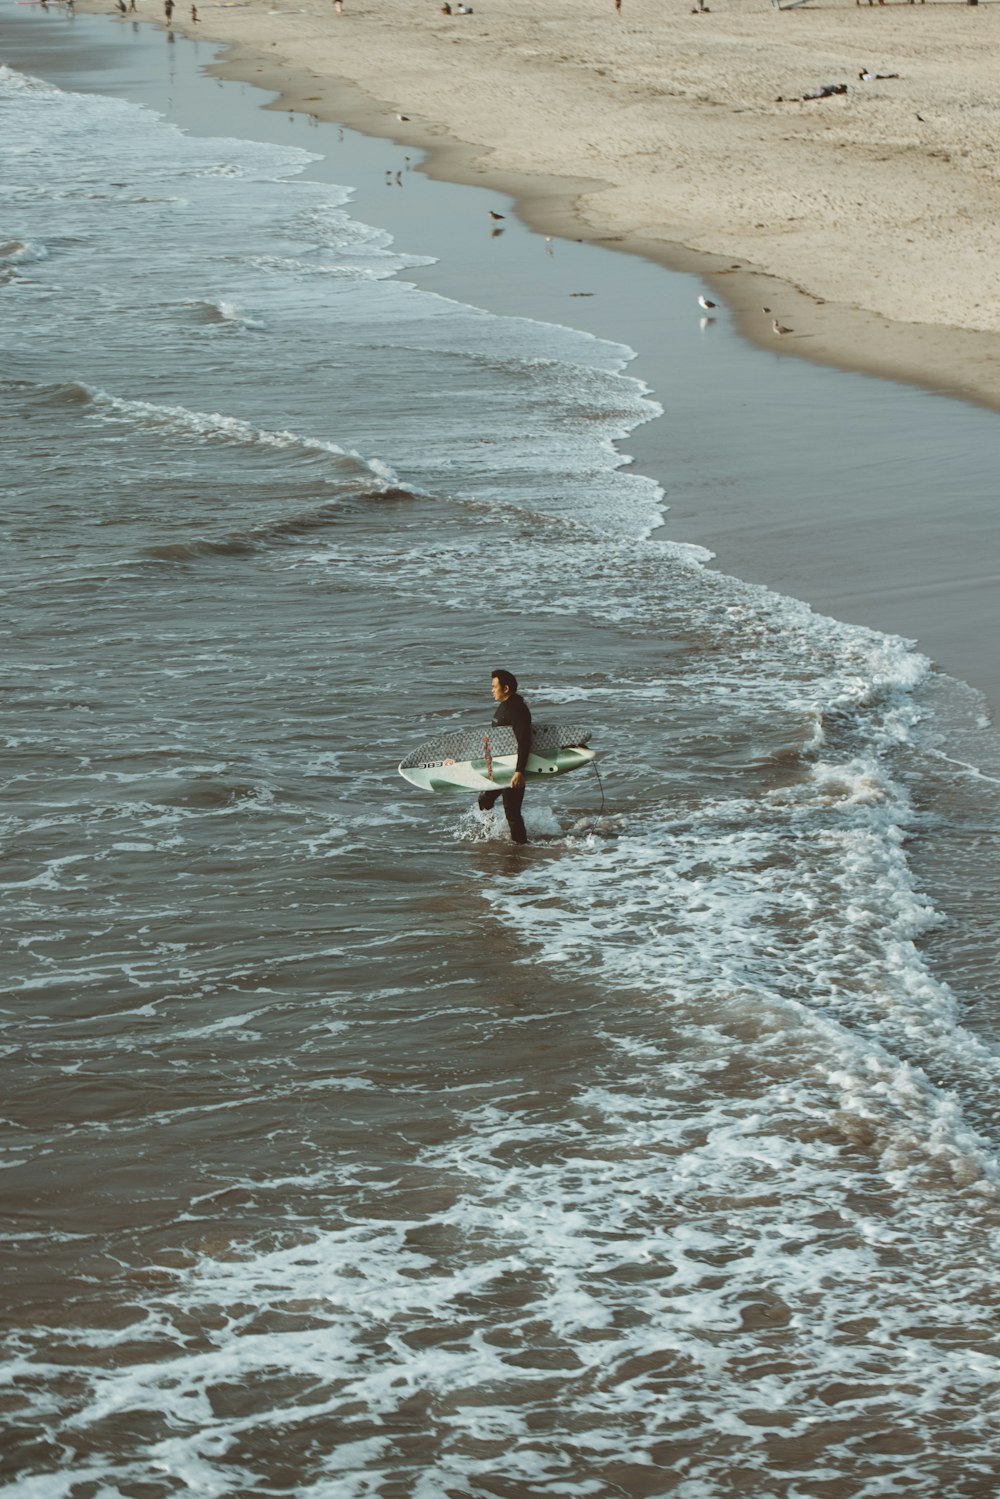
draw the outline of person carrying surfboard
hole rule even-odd
[[[486,811],[492,809],[498,799],[502,797],[505,814],[513,842],[522,844],[528,842],[521,810],[526,787],[525,770],[531,746],[532,722],[530,710],[518,690],[517,678],[505,669],[494,669],[492,673],[492,695],[497,704],[492,721],[493,725],[510,727],[515,737],[518,751],[515,769],[509,787],[483,792],[478,799],[479,810]]]

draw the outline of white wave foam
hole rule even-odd
[[[49,255],[48,247],[43,243],[35,242],[23,242],[17,239],[12,239],[0,243],[0,264],[15,266],[22,264],[38,263],[47,260]]]
[[[206,310],[215,325],[256,330],[264,329],[267,325],[262,319],[255,318],[244,312],[234,303],[222,299],[218,300],[209,300],[188,304]]]
[[[89,389],[88,393],[93,413],[100,417],[128,421],[146,429],[189,434],[204,439],[310,454],[327,454],[333,457],[346,459],[366,470],[383,486],[404,487],[393,468],[378,458],[370,459],[355,451],[324,440],[312,438],[290,431],[264,429],[244,420],[219,413],[198,412],[185,407],[160,405],[155,403],[121,398],[100,390]]]
[[[57,86],[38,78],[16,70],[5,64],[0,64],[0,87],[12,94],[29,95],[53,95],[61,92]]]

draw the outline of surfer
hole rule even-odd
[[[505,669],[495,669],[492,673],[492,694],[497,706],[492,721],[495,726],[507,726],[513,731],[518,747],[516,766],[509,787],[481,793],[478,799],[479,810],[490,811],[501,796],[512,840],[516,843],[527,843],[527,837],[521,809],[526,787],[525,770],[531,746],[531,712],[518,691],[517,678]]]

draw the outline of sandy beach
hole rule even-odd
[[[197,26],[183,4],[172,15],[175,28],[233,45],[224,71],[279,91],[285,104],[431,151],[431,171],[507,188],[536,225],[658,257],[674,267],[713,271],[715,291],[739,314],[742,332],[765,343],[775,340],[767,305],[792,332],[781,336],[785,353],[917,383],[1000,407],[1000,225],[995,209],[1000,163],[1000,101],[996,93],[997,8],[980,4],[810,5],[782,12],[764,0],[725,0],[705,13],[626,0],[619,16],[610,0],[557,0],[541,9],[522,0],[487,0],[470,15],[443,15],[435,2],[416,8],[399,0],[348,0],[339,16],[329,0],[290,5],[248,1],[198,7]],[[828,84],[847,91],[815,100],[803,97]],[[159,7],[141,0],[139,14],[159,16]]]

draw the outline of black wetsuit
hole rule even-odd
[[[507,726],[513,731],[518,747],[516,770],[524,773],[531,745],[531,712],[519,693],[513,693],[497,707],[492,721],[495,726]],[[484,811],[492,808],[498,798],[502,797],[505,814],[513,841],[517,843],[527,843],[527,837],[521,809],[526,787],[522,784],[484,793],[479,797],[479,805]]]

